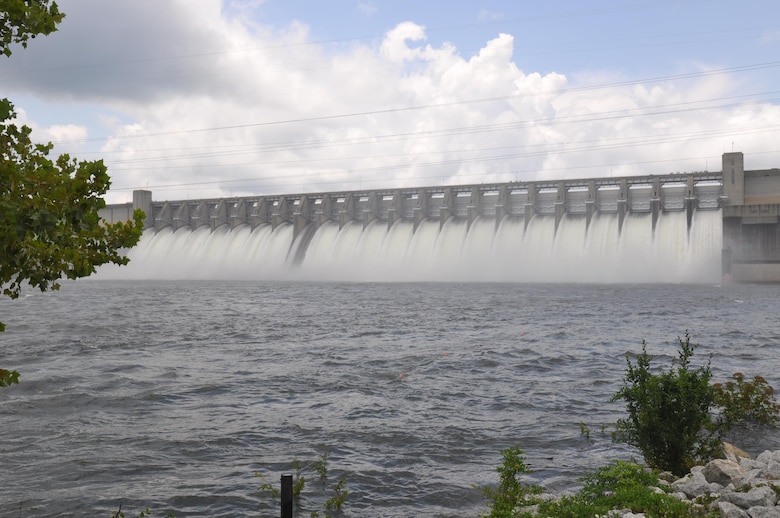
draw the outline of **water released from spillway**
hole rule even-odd
[[[262,225],[253,230],[245,225],[230,229],[225,225],[212,231],[209,227],[153,230],[146,231],[137,247],[129,251],[130,265],[122,268],[103,268],[99,277],[117,279],[288,280],[369,281],[550,282],[720,282],[722,239],[721,211],[695,211],[689,230],[685,212],[664,212],[653,230],[651,214],[628,214],[620,232],[617,214],[596,214],[588,227],[584,216],[565,215],[556,228],[554,216],[535,216],[526,224],[523,218],[506,217],[498,227],[491,218],[477,218],[470,227],[464,219],[451,218],[442,225],[438,220],[424,220],[416,229],[410,220],[400,220],[388,229],[386,223],[375,221],[364,227],[362,222],[349,222],[341,228],[332,221],[319,227],[308,242],[294,239],[292,224],[282,224],[274,229],[269,225]]]

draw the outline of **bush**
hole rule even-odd
[[[753,381],[746,381],[742,373],[737,372],[732,376],[735,381],[729,381],[724,384],[718,383],[714,384],[716,403],[722,410],[722,415],[728,426],[738,422],[747,422],[768,425],[777,425],[780,406],[775,401],[773,389],[762,376],[755,376]]]
[[[628,509],[635,513],[643,513],[647,516],[669,518],[716,517],[717,513],[681,500],[674,496],[657,490],[659,482],[657,473],[637,464],[621,461],[615,461],[580,479],[584,486],[577,494],[554,500],[543,501],[537,496],[541,490],[539,486],[522,484],[517,478],[519,474],[529,473],[523,461],[522,451],[516,448],[501,451],[505,462],[497,469],[501,475],[501,481],[497,489],[481,488],[490,501],[490,514],[482,514],[483,518],[592,518],[596,516],[608,516],[609,511]]]
[[[628,358],[623,387],[613,396],[612,400],[625,400],[629,417],[617,421],[615,439],[637,447],[650,467],[672,472],[678,476],[684,476],[693,465],[706,462],[722,453],[722,435],[725,429],[724,422],[712,417],[712,411],[717,406],[716,391],[710,382],[712,376],[709,362],[697,368],[691,367],[691,359],[697,346],[691,343],[689,335],[686,331],[685,339],[679,338],[679,360],[667,371],[662,369],[656,374],[651,372],[645,341],[635,364]]]
[[[328,466],[329,450],[326,449],[319,459],[304,466],[298,458],[292,460],[292,467],[295,471],[292,487],[292,496],[295,503],[294,508],[295,516],[301,516],[305,508],[320,505],[323,509],[323,515],[317,510],[307,511],[309,516],[314,518],[322,516],[329,518],[342,515],[344,506],[350,492],[346,490],[347,476],[342,477],[331,490],[331,496],[326,499],[328,489]],[[259,489],[269,495],[274,506],[278,509],[280,502],[280,492],[277,488],[264,474],[257,472],[253,475],[263,481]],[[310,487],[307,483],[306,472],[311,475],[316,474],[319,481],[319,489],[312,494],[304,495],[304,488]]]
[[[513,447],[502,450],[503,464],[496,469],[500,475],[499,487],[495,488],[485,486],[479,488],[489,503],[490,514],[483,514],[482,518],[510,518],[518,516],[518,508],[524,506],[531,505],[539,501],[533,496],[540,494],[542,490],[540,486],[524,484],[517,477],[530,472],[525,463],[524,452],[518,448]]]
[[[632,513],[643,513],[648,516],[671,518],[709,517],[717,514],[683,501],[672,495],[657,490],[659,483],[657,473],[637,464],[623,461],[615,461],[580,479],[584,486],[577,494],[552,501],[542,503],[535,514],[526,514],[525,516],[560,518],[591,518],[595,516],[608,516],[608,511],[630,509]]]

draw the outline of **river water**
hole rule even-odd
[[[533,284],[230,282],[88,280],[65,284],[60,291],[0,301],[0,319],[6,323],[0,365],[22,372],[21,384],[0,391],[2,483],[0,493],[2,516],[108,516],[120,506],[130,516],[149,506],[156,516],[278,516],[278,505],[261,484],[278,485],[280,473],[293,471],[293,458],[307,466],[329,450],[327,487],[323,490],[311,474],[300,505],[322,512],[322,499],[332,495],[335,482],[346,476],[345,516],[409,517],[414,516],[474,517],[486,508],[476,485],[496,483],[501,449],[516,445],[525,450],[534,480],[557,492],[575,489],[578,477],[614,458],[639,458],[633,449],[612,443],[604,427],[623,415],[621,404],[608,402],[621,383],[627,353],[640,351],[643,338],[661,366],[667,366],[676,353],[676,338],[689,330],[698,347],[694,364],[711,356],[715,380],[724,380],[735,371],[764,376],[775,387],[780,386],[780,331],[777,286],[654,284]],[[742,446],[755,452],[780,447],[780,433],[765,431],[744,436]]]

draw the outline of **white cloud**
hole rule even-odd
[[[72,124],[68,124],[66,125],[54,125],[45,129],[45,132],[50,140],[61,141],[83,139],[87,138],[88,131],[86,127]]]
[[[78,0],[95,9],[62,10],[72,13],[72,26],[62,26],[59,41],[13,67],[15,83],[0,88],[25,90],[43,98],[104,106],[95,117],[114,133],[101,150],[116,188],[151,188],[156,200],[279,192],[315,191],[594,176],[609,174],[642,174],[697,169],[707,159],[713,171],[726,142],[740,142],[749,168],[779,155],[750,155],[751,150],[776,150],[780,108],[771,103],[744,105],[745,100],[731,99],[742,86],[726,73],[637,84],[606,70],[575,76],[524,70],[514,55],[514,36],[500,33],[467,59],[452,44],[428,44],[425,27],[409,21],[396,25],[377,44],[357,43],[336,50],[310,42],[309,27],[301,22],[271,27],[223,13],[218,0],[164,2],[163,11],[151,16],[159,2],[140,0],[132,8],[100,0]],[[55,128],[64,139],[78,139],[84,123]],[[97,36],[87,38],[89,24],[108,19],[95,28]],[[127,193],[118,191],[111,195],[124,201]]]

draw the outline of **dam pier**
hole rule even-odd
[[[561,239],[562,226],[567,225],[567,239],[585,243],[585,236],[571,238],[576,234],[604,233],[605,224],[618,236],[603,238],[618,244],[620,235],[636,231],[638,221],[648,228],[635,240],[654,239],[661,221],[675,221],[676,240],[689,240],[697,219],[720,222],[717,232],[722,279],[738,282],[780,282],[780,169],[745,171],[743,153],[733,152],[722,155],[722,171],[484,184],[251,196],[230,198],[165,201],[154,201],[149,190],[134,190],[132,203],[109,205],[100,212],[104,220],[111,222],[128,220],[135,209],[141,209],[146,213],[145,232],[193,232],[201,228],[213,232],[249,228],[252,232],[261,227],[273,233],[284,227],[285,260],[291,267],[300,264],[309,252],[312,240],[327,227],[334,234],[350,229],[380,228],[387,234],[400,224],[409,227],[413,236],[424,224],[428,230],[435,223],[441,233],[449,223],[460,225],[467,236],[478,222],[482,232],[491,226],[495,233],[508,221],[516,230],[517,239],[527,239],[533,220],[543,221],[550,244]],[[691,241],[687,246],[694,248],[699,245]]]

